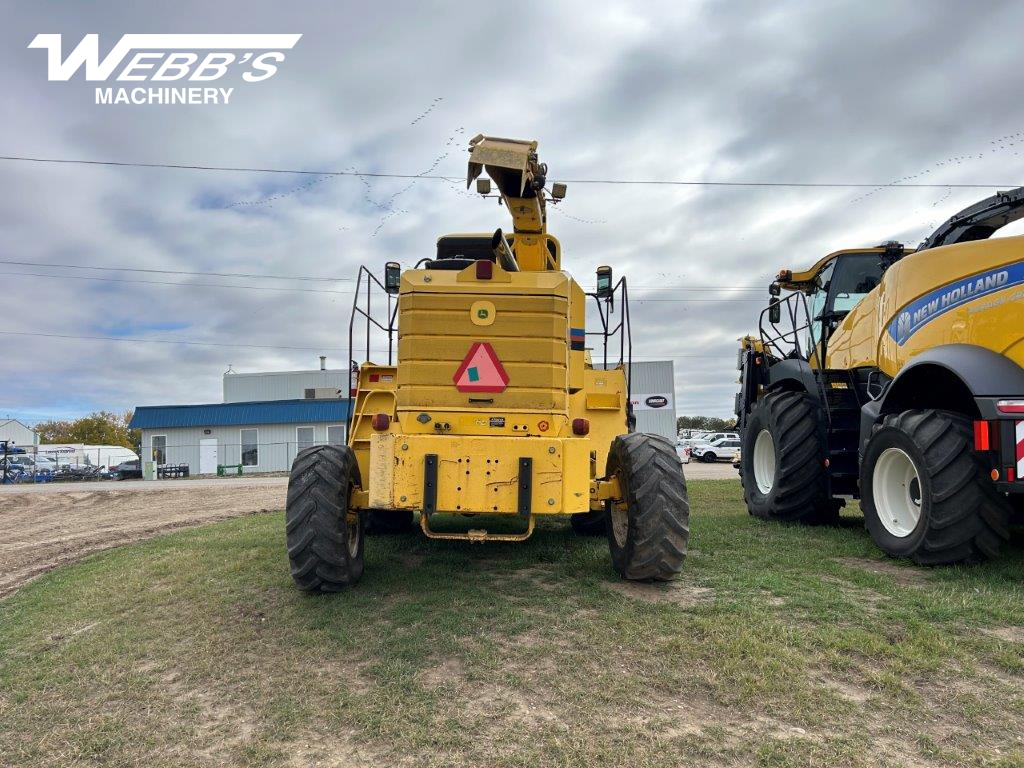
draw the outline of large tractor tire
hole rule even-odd
[[[617,476],[625,504],[610,504],[606,527],[614,567],[624,579],[643,581],[668,581],[680,572],[685,558],[689,535],[689,507],[685,480],[681,463],[672,443],[659,436],[640,433],[632,433],[615,438],[608,455],[607,476]]]
[[[362,515],[349,515],[349,501],[352,487],[359,482],[358,467],[354,453],[348,446],[323,445],[301,451],[294,460],[289,481],[286,508],[286,535],[291,574],[297,586],[307,592],[336,592],[357,583],[363,572],[364,529]]]
[[[861,503],[867,528],[877,545],[891,557],[909,557],[920,564],[935,565],[980,561],[996,555],[1001,543],[1009,538],[1009,526],[1012,510],[1006,497],[998,493],[973,450],[973,425],[970,419],[960,414],[938,410],[912,410],[886,417],[875,429],[867,444],[861,470]]]
[[[607,520],[607,509],[598,510],[570,515],[570,520],[572,529],[577,535],[586,536],[597,536],[606,534]]]
[[[411,510],[386,510],[369,510],[364,513],[366,534],[377,535],[391,535],[405,533],[411,529],[415,517]]]
[[[837,519],[839,505],[829,497],[823,415],[820,408],[808,394],[795,392],[771,392],[761,399],[752,410],[743,435],[740,472],[746,504],[751,515],[766,520],[818,524]]]

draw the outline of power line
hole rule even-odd
[[[354,278],[320,276],[276,275],[260,273],[215,272],[112,266],[101,266],[48,262],[35,262],[5,259],[0,259],[0,264],[18,266],[84,270],[108,272],[132,272],[148,274],[255,279],[290,280],[310,282],[354,282]],[[660,291],[719,292],[756,291],[762,294],[767,288],[760,286],[675,286],[634,284],[633,291]],[[594,288],[587,285],[585,291],[594,292]],[[31,273],[23,273],[46,277],[51,275]],[[278,288],[277,290],[302,290]],[[200,285],[193,282],[184,285]],[[22,273],[4,273],[9,275]]]
[[[228,284],[193,282],[182,282],[75,275],[58,275],[33,272],[0,272],[0,276],[9,277],[35,277],[60,280],[79,280],[111,283],[157,285],[191,288],[198,287],[285,292],[318,293],[345,296],[355,296],[355,290],[343,291],[324,289],[270,286],[233,285]],[[763,300],[758,298],[725,296],[721,298],[631,298],[633,303],[689,303],[693,302],[706,303],[717,303],[731,301],[738,301],[763,303]]]
[[[151,339],[135,337],[103,336],[10,331],[2,330],[0,335],[78,340],[144,343],[173,344],[204,347],[229,348],[243,348],[277,350],[308,351],[347,351],[347,348],[322,346],[312,347],[308,346],[266,345],[239,343],[225,343],[172,339]],[[718,359],[726,356],[735,358],[735,351],[730,349],[722,354],[695,354],[669,355],[647,358],[633,358],[633,362],[643,362],[667,359]]]
[[[0,272],[0,276],[11,277],[37,277],[61,280],[78,280],[119,283],[161,285],[191,288],[196,287],[207,287],[225,289],[238,289],[285,292],[320,293],[349,296],[353,296],[355,291],[340,291],[325,289],[270,286],[257,286],[194,282],[190,283],[167,281],[103,277],[79,275],[58,275],[30,272]]]
[[[430,174],[294,169],[241,166],[218,166],[193,164],[94,160],[7,155],[0,157],[1,161],[96,166],[190,170],[231,172],[310,175],[315,176],[347,176],[365,178],[423,179],[461,182],[463,178]],[[874,188],[1011,189],[1021,185],[1017,184],[905,183],[894,182],[876,183],[841,182],[717,181],[638,179],[617,179],[569,178],[561,181],[577,184],[633,185],[713,187]]]
[[[342,351],[341,347],[322,347],[286,346],[233,343],[202,342],[186,340],[156,339],[145,339],[136,337],[92,336],[63,334],[32,332],[23,332],[2,330],[0,335],[81,340],[146,343],[173,344],[195,346],[229,348],[245,348],[283,350],[312,351]]]
[[[230,284],[193,282],[183,282],[75,275],[52,274],[20,271],[18,272],[0,272],[0,276],[9,277],[34,277],[61,280],[78,280],[127,284],[161,285],[190,288],[203,287],[222,289],[253,290],[283,292],[318,293],[345,296],[354,296],[355,290],[344,291],[325,289],[273,286],[234,285]],[[645,298],[641,295],[631,300],[636,303],[689,303],[693,302],[704,303],[718,303],[732,301],[754,302],[763,303],[763,299],[744,296],[736,296],[726,295],[719,298]],[[733,289],[703,288],[702,291],[728,292]],[[683,291],[696,289],[679,288]],[[673,290],[651,288],[650,290]]]
[[[99,271],[132,272],[155,274],[241,278],[249,278],[321,282],[354,282],[354,278],[319,276],[276,275],[257,273],[212,272],[129,267],[98,266],[47,262],[34,262],[0,259],[0,264],[20,266],[37,267],[67,268]]]

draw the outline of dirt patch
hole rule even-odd
[[[899,565],[893,562],[863,558],[846,557],[837,559],[841,564],[874,574],[892,577],[900,586],[922,586],[930,583],[930,577],[928,572],[915,567]]]
[[[0,597],[5,596],[36,576],[95,552],[137,541],[164,532],[258,512],[283,508],[285,493],[283,485],[266,485],[213,487],[206,484],[197,487],[160,490],[132,489],[7,493],[0,495],[0,524],[5,532],[0,542]]]
[[[1006,626],[1008,627],[987,628],[980,630],[985,634],[1004,641],[1014,643],[1024,643],[1024,627],[1018,626]]]
[[[645,583],[625,581],[609,582],[605,585],[612,590],[630,598],[652,603],[669,603],[687,608],[708,604],[714,601],[714,589],[693,585],[678,581],[655,583]]]

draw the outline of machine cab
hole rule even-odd
[[[871,291],[878,286],[886,269],[904,253],[901,245],[890,244],[877,248],[838,251],[828,255],[804,272],[781,271],[771,290],[774,295],[781,289],[802,293],[807,297],[808,313],[805,341],[808,352],[829,339],[845,316]],[[772,322],[778,322],[774,316]]]

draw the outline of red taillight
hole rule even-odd
[[[390,415],[383,413],[377,413],[372,417],[371,422],[372,428],[376,431],[387,431],[390,425]]]
[[[572,428],[573,434],[580,436],[588,435],[590,426],[588,419],[578,418],[572,421]]]
[[[488,280],[492,279],[493,269],[493,262],[485,260],[478,260],[476,263],[476,279],[481,280]]]
[[[1006,480],[1013,483],[1016,479],[1015,469],[1012,467],[1007,467],[1005,472]]]
[[[369,374],[369,381],[373,383],[379,382],[380,380],[380,374]]]
[[[1011,414],[1024,414],[1024,400],[1001,400],[996,403],[996,408],[1000,413]]]
[[[990,430],[988,421],[974,421],[974,447],[976,451],[990,451]]]

